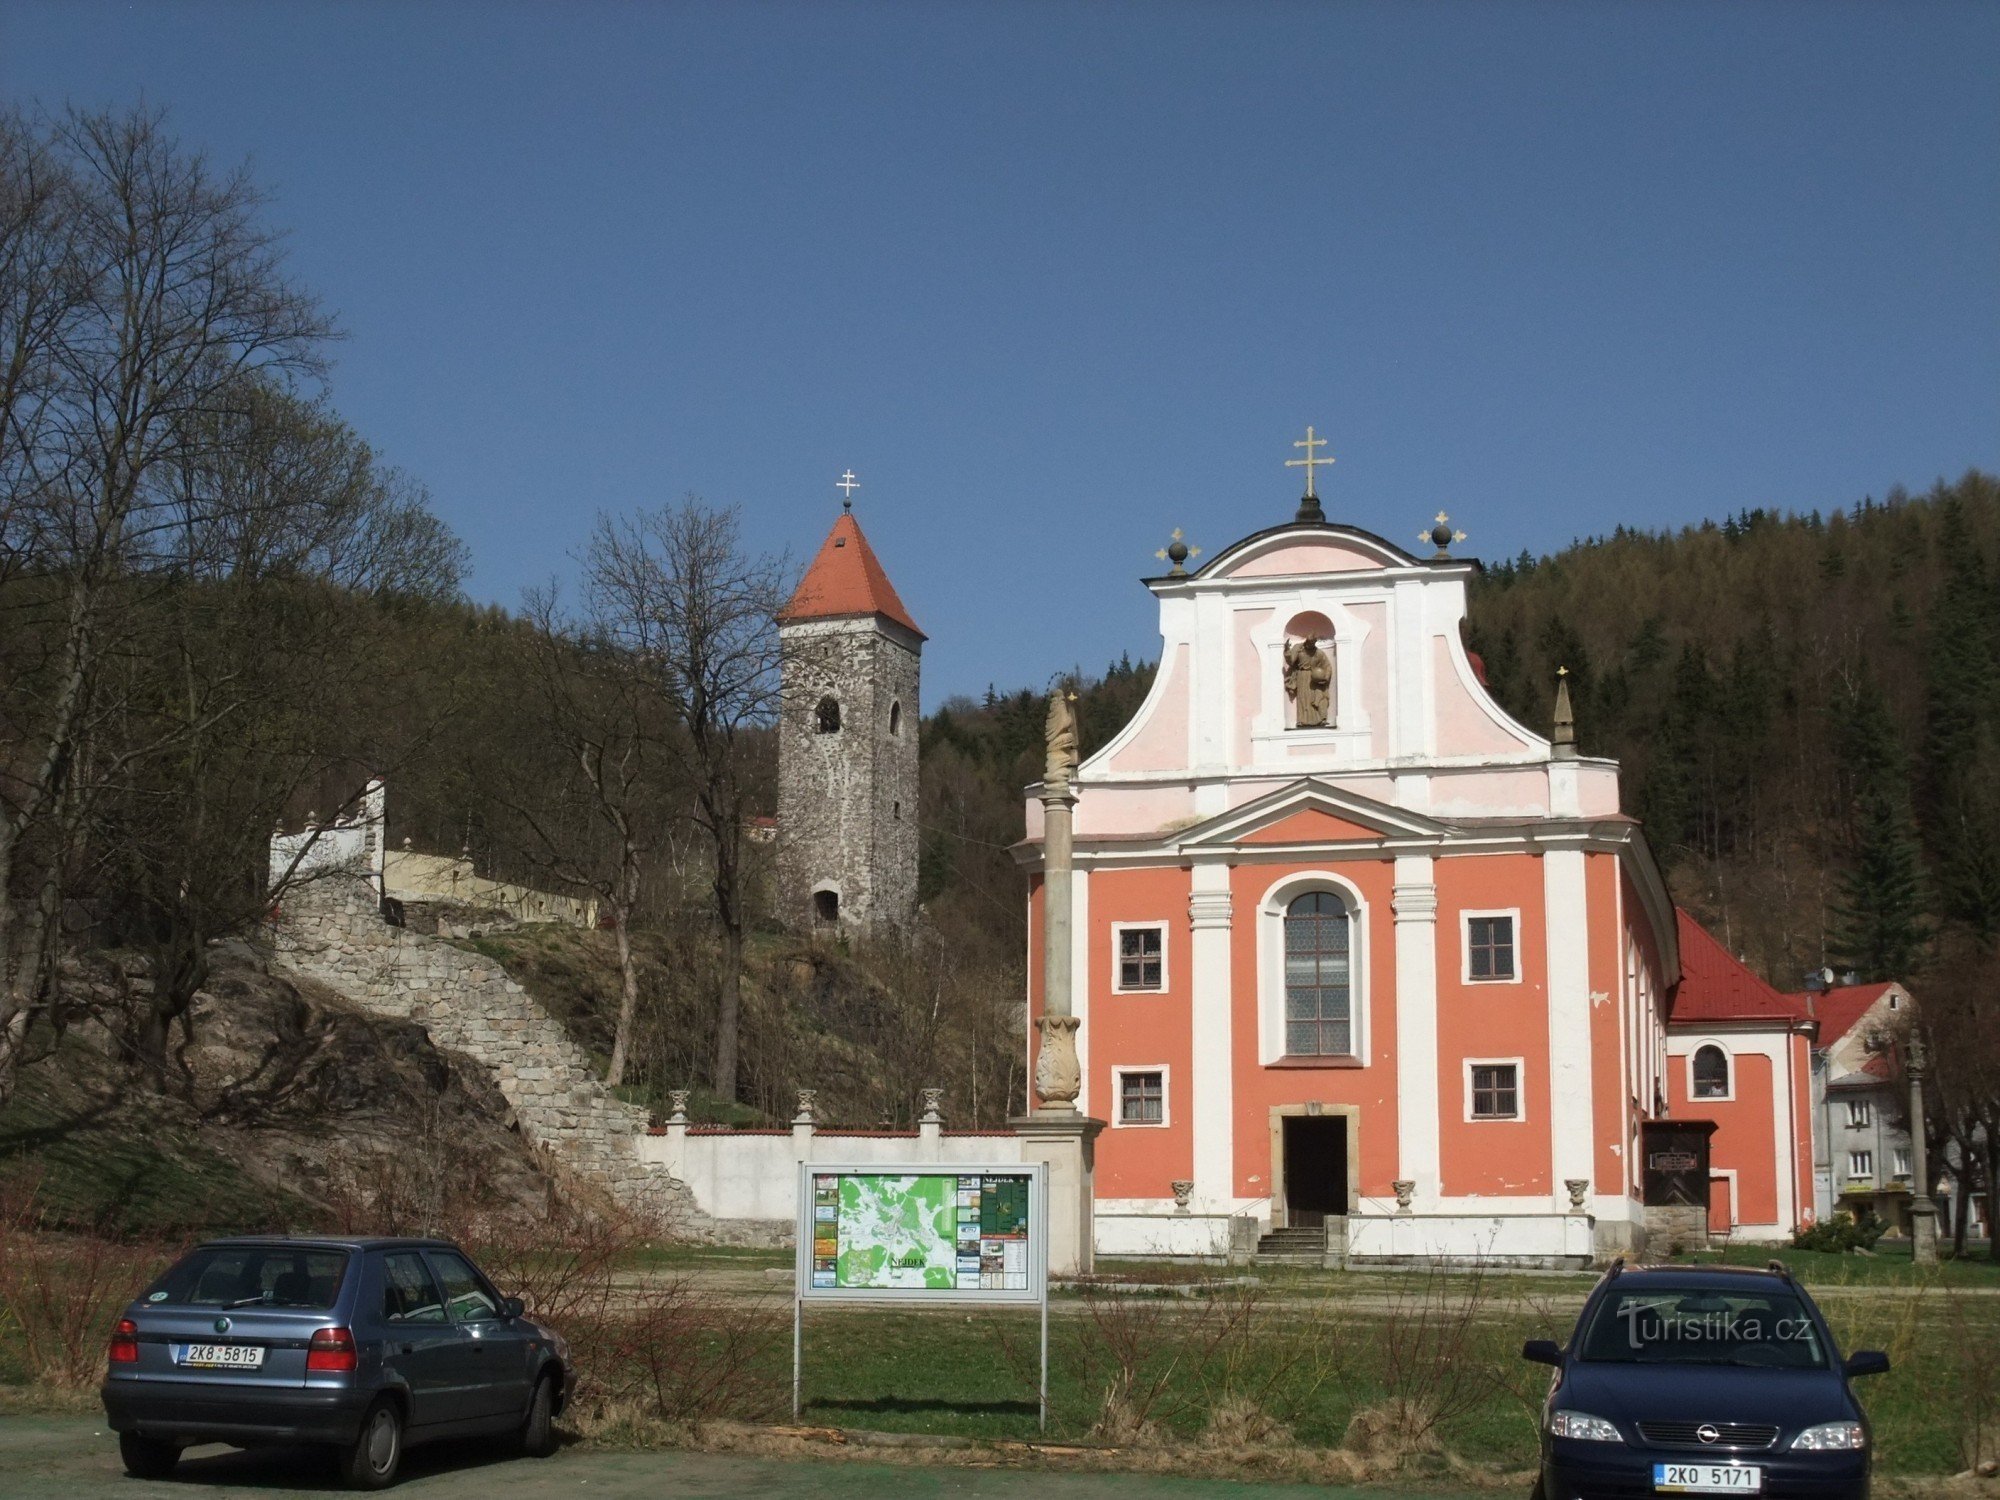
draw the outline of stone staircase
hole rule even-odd
[[[421,1023],[438,1046],[464,1053],[491,1071],[523,1134],[562,1168],[668,1233],[691,1233],[704,1218],[689,1189],[664,1169],[641,1161],[637,1147],[647,1124],[644,1110],[619,1100],[601,1084],[583,1051],[497,962],[439,939],[383,922],[371,882],[363,875],[341,872],[322,875],[287,891],[276,925],[279,962],[371,1011]]]
[[[1344,1265],[1346,1256],[1346,1219],[1332,1216],[1320,1227],[1275,1229],[1262,1235],[1258,1240],[1256,1259],[1259,1264],[1321,1267],[1329,1264]]]

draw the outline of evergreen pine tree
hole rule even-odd
[[[1921,852],[1910,807],[1906,761],[1886,700],[1871,681],[1852,694],[1840,737],[1841,761],[1853,789],[1853,812],[1848,865],[1842,876],[1835,908],[1835,958],[1868,980],[1907,979],[1920,964],[1929,934]]]

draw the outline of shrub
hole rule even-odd
[[[0,1339],[5,1345],[5,1362],[34,1385],[72,1392],[94,1385],[104,1373],[107,1344],[119,1313],[176,1253],[176,1246],[154,1242],[122,1242],[101,1236],[50,1232],[39,1198],[39,1181],[25,1180],[0,1190]]]
[[[1872,1249],[1884,1232],[1885,1226],[1882,1221],[1872,1218],[1860,1219],[1846,1213],[1838,1213],[1807,1228],[1796,1232],[1793,1239],[1794,1248],[1812,1251],[1843,1253]]]

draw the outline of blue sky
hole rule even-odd
[[[1616,525],[1671,526],[1756,505],[1825,509],[2000,461],[2000,6],[1907,3],[969,4],[224,4],[9,0],[0,11],[0,92],[15,100],[166,104],[181,135],[227,161],[250,158],[300,274],[342,320],[334,403],[388,458],[420,479],[474,554],[473,595],[515,605],[523,586],[566,572],[594,514],[696,495],[739,505],[760,544],[809,556],[838,511],[837,475],[857,470],[856,512],[930,641],[925,697],[1044,682],[1055,669],[1153,651],[1155,610],[1138,582],[1175,525],[1208,549],[1290,516],[1300,486],[1282,465],[1308,421],[1332,440],[1327,512],[1405,543],[1442,507],[1487,558],[1548,549]]]

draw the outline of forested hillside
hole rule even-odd
[[[1972,474],[1917,497],[1898,491],[1847,509],[1797,516],[1754,510],[1666,535],[1624,531],[1490,568],[1471,596],[1471,637],[1499,699],[1528,725],[1547,729],[1558,666],[1569,667],[1581,749],[1621,761],[1627,810],[1643,818],[1679,898],[1760,970],[1789,989],[1825,963],[1872,977],[1909,977],[1927,960],[1946,927],[1963,927],[1990,941],[2000,909],[2000,636],[2000,490],[1990,476]]]

